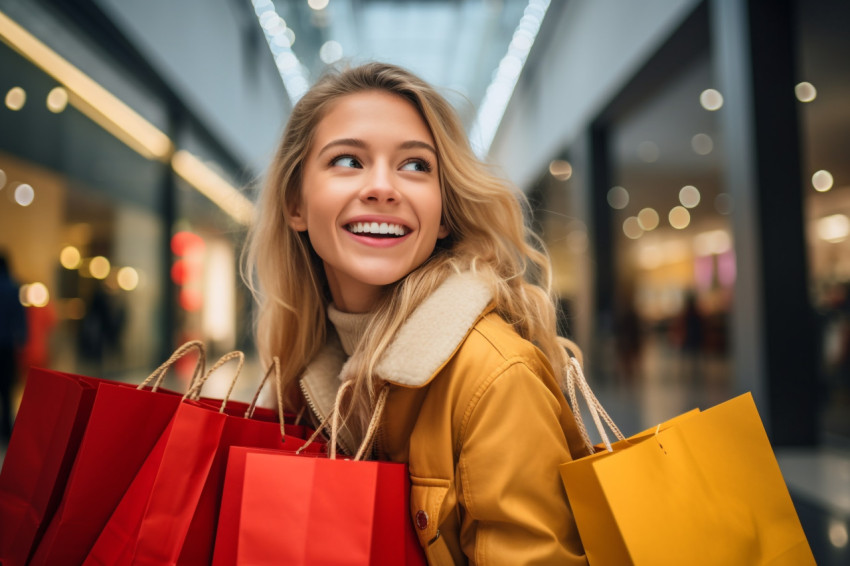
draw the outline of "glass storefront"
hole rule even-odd
[[[727,334],[735,270],[733,238],[728,221],[729,199],[721,184],[719,175],[724,157],[713,114],[721,105],[715,99],[709,56],[701,55],[658,86],[652,96],[610,125],[611,185],[605,197],[612,214],[612,229],[616,234],[613,260],[616,279],[612,326],[618,377],[627,384],[644,381],[645,386],[660,385],[668,392],[678,390],[683,397],[682,407],[714,404],[728,397],[731,373]]]
[[[0,245],[6,253],[28,314],[29,336],[21,358],[21,376],[32,365],[91,375],[136,379],[159,365],[165,354],[187,339],[204,339],[212,356],[249,344],[251,302],[239,280],[238,257],[245,234],[245,200],[238,202],[240,209],[212,202],[216,195],[204,184],[236,193],[234,175],[220,164],[232,163],[186,124],[176,131],[176,157],[145,155],[108,122],[89,115],[73,90],[65,88],[55,77],[6,44],[0,42],[0,92],[6,98],[0,112]],[[142,93],[145,98],[157,100],[152,93]]]
[[[724,174],[728,164],[719,117],[725,104],[716,79],[707,31],[691,42],[692,55],[679,57],[676,64],[659,73],[660,64],[649,63],[633,82],[617,99],[589,128],[604,131],[605,194],[588,179],[595,174],[586,158],[586,138],[563,150],[561,158],[553,160],[531,191],[537,227],[549,247],[555,266],[555,285],[569,307],[571,330],[590,324],[598,329],[582,338],[596,351],[594,373],[607,387],[635,392],[637,398],[663,398],[666,413],[720,402],[736,392],[731,323],[736,277],[736,239],[731,220],[734,206]],[[850,6],[839,1],[797,2],[797,83],[795,91],[801,127],[804,209],[812,308],[818,321],[819,366],[800,378],[800,386],[817,388],[821,437],[840,444],[850,440],[850,190],[847,149],[850,145],[850,115],[846,101],[850,95],[850,62],[841,55],[850,49]],[[589,201],[603,198],[607,225],[587,226],[595,221]],[[597,263],[610,261],[610,282],[587,280],[586,272],[600,273]],[[594,230],[610,228],[610,257],[599,256],[594,246],[607,245]],[[653,407],[641,407],[641,424],[654,422]],[[609,290],[611,299],[600,307],[592,294]],[[708,26],[709,18],[703,13],[699,25]],[[652,395],[643,395],[649,387],[658,390]],[[758,276],[783,277],[780,272]]]
[[[803,159],[806,230],[809,255],[812,300],[819,320],[822,400],[822,427],[829,437],[850,441],[850,219],[850,112],[850,60],[845,56],[850,50],[850,7],[846,2],[832,1],[804,2],[796,2],[798,17],[798,82],[795,91],[800,107]]]

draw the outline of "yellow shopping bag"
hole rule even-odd
[[[815,565],[813,557],[751,395],[745,394],[703,412],[691,411],[654,429],[613,444],[606,442],[611,448],[561,466],[561,474],[590,566],[652,565],[797,566]],[[595,411],[599,402],[587,399],[598,425]]]

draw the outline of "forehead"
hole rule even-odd
[[[402,138],[406,141],[418,139],[422,141],[427,141],[433,145],[434,141],[430,129],[419,111],[410,101],[399,95],[381,90],[369,90],[343,96],[333,101],[327,108],[324,114],[317,124],[314,134],[314,142],[319,146],[321,141],[336,137],[394,136]]]

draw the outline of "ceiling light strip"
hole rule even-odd
[[[249,225],[253,215],[254,207],[250,200],[243,194],[234,188],[224,179],[194,155],[185,150],[179,150],[173,155],[171,163],[174,171],[182,178],[192,185],[201,193],[227,213],[237,222],[243,225]]]
[[[175,172],[239,223],[245,225],[249,223],[253,213],[253,204],[238,190],[193,155],[183,149],[174,154],[174,146],[170,138],[108,91],[0,11],[0,39],[65,87],[69,94],[69,102],[83,114],[145,158],[165,162],[170,161]]]
[[[278,15],[272,0],[251,0],[259,23],[275,61],[286,91],[293,106],[307,91],[310,85],[306,69],[300,62],[291,48],[294,38],[294,32],[288,28],[284,19]]]
[[[84,114],[136,151],[147,158],[167,161],[173,150],[173,144],[167,136],[113,95],[0,11],[0,38],[12,48],[63,85],[69,93],[69,102]]]
[[[514,33],[506,55],[501,61],[479,107],[477,116],[470,133],[470,140],[477,156],[483,159],[488,153],[506,109],[549,6],[551,0],[530,0]]]

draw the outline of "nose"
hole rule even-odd
[[[360,193],[360,200],[376,203],[392,203],[397,202],[399,198],[399,194],[394,185],[390,168],[383,166],[375,166],[372,169],[363,188]]]

